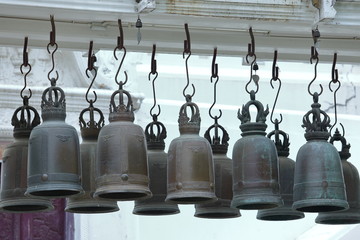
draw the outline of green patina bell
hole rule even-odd
[[[215,177],[215,193],[218,200],[212,203],[196,204],[195,207],[195,217],[204,218],[216,219],[231,218],[240,217],[241,215],[239,209],[230,207],[233,195],[232,188],[232,160],[226,156],[228,148],[228,144],[229,136],[225,128],[218,124],[217,117],[215,117],[215,123],[207,129],[204,136],[209,142],[211,145],[213,156],[214,161]],[[210,135],[211,130],[214,130],[214,135],[212,138]],[[222,138],[218,135],[220,130],[222,133]]]
[[[354,165],[347,161],[351,155],[349,151],[351,145],[346,143],[346,139],[339,132],[337,128],[329,143],[334,143],[334,141],[340,141],[342,145],[342,149],[339,152],[340,157],[342,166],[346,189],[346,193],[347,199],[349,205],[349,209],[344,211],[332,212],[325,212],[319,213],[317,218],[315,220],[316,223],[323,224],[356,224],[360,223],[360,192],[359,183],[360,185],[359,175],[358,171]]]
[[[32,130],[29,140],[28,175],[27,181],[28,185],[26,193],[28,195],[51,198],[67,197],[84,192],[81,186],[80,177],[81,171],[80,160],[79,141],[77,132],[75,128],[65,123],[66,113],[65,94],[61,88],[56,86],[56,80],[51,78],[51,86],[44,91],[42,95],[42,101],[41,106],[43,123]]]
[[[152,197],[148,199],[140,200],[136,200],[133,212],[134,214],[139,215],[155,216],[164,215],[176,214],[180,212],[180,211],[176,203],[164,202],[167,194],[167,155],[164,151],[165,145],[164,138],[165,140],[167,134],[165,126],[161,122],[157,121],[157,115],[153,115],[153,121],[146,126],[145,130],[145,134],[147,142],[148,158],[149,173],[150,183],[150,190],[152,193]]]
[[[42,198],[29,196],[29,197],[23,196],[27,188],[27,177],[28,155],[28,139],[33,128],[40,124],[40,117],[36,109],[28,105],[29,96],[23,96],[23,106],[16,109],[12,117],[12,121],[11,122],[14,127],[14,134],[15,141],[6,147],[3,153],[1,175],[0,210],[7,212],[29,212],[48,211],[54,208],[50,200]]]
[[[179,125],[180,137],[173,139],[169,147],[168,155],[167,178],[167,196],[166,200],[180,204],[193,204],[207,202],[216,200],[214,185],[214,168],[211,147],[208,141],[204,138],[199,136],[200,126],[200,115],[198,106],[191,101],[189,94],[186,98],[186,103],[181,106],[179,113],[179,117],[178,121]],[[188,115],[188,110],[192,111],[189,117]]]
[[[147,157],[147,150],[145,136],[141,127],[133,123],[134,119],[134,113],[131,95],[128,91],[122,89],[122,83],[119,89],[112,94],[110,104],[109,124],[104,126],[100,131],[98,138],[97,149],[96,167],[98,171],[96,179],[96,190],[93,196],[120,201],[127,201],[151,197],[151,193],[149,187],[149,183]],[[116,95],[119,100],[119,105],[116,105],[115,100]]]
[[[235,143],[232,156],[233,162],[233,194],[232,207],[243,209],[264,209],[277,207],[283,204],[280,196],[279,187],[279,166],[276,148],[273,142],[265,136],[267,126],[265,123],[269,111],[267,107],[266,111],[260,101],[255,100],[255,92],[251,90],[250,95],[251,100],[243,106],[241,113],[238,110],[238,117],[241,121],[240,129],[242,130],[242,138]],[[252,105],[257,108],[256,122],[251,122],[250,109]]]
[[[313,95],[314,103],[311,105],[312,109],[303,116],[303,126],[306,130],[305,137],[307,141],[299,150],[296,159],[294,183],[294,198],[293,209],[304,212],[323,212],[343,210],[347,209],[349,206],[347,202],[344,181],[343,172],[339,155],[335,147],[326,140],[331,136],[327,129],[330,125],[330,118],[324,111],[320,109],[321,105],[317,102],[319,94],[316,91]]]
[[[259,210],[257,214],[257,219],[261,220],[276,221],[280,221],[295,220],[300,219],[305,217],[304,213],[297,211],[292,209],[293,199],[294,172],[295,168],[295,161],[289,158],[289,147],[290,143],[288,134],[281,130],[279,130],[279,122],[277,118],[275,121],[275,129],[266,136],[270,139],[274,136],[275,140],[274,142],[277,150],[279,161],[279,168],[280,190],[281,197],[285,205],[275,208]],[[280,136],[284,139],[281,142]]]
[[[65,210],[69,212],[80,213],[104,213],[118,211],[119,209],[116,201],[104,199],[97,199],[93,197],[95,191],[96,165],[96,152],[98,136],[101,128],[104,126],[104,117],[100,109],[93,107],[93,100],[90,100],[90,104],[89,107],[84,109],[80,114],[79,120],[80,124],[81,134],[83,140],[80,146],[80,155],[82,171],[81,180],[82,178],[82,186],[84,190],[84,195],[68,198],[67,201]],[[84,116],[85,113],[89,113],[90,120],[85,122]],[[99,120],[95,121],[95,112],[99,116]]]

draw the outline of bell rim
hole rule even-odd
[[[294,201],[294,202],[292,206],[292,209],[297,210],[295,211],[314,213],[315,212],[330,212],[347,210],[349,207],[348,203],[346,200],[336,199],[304,199],[306,200],[302,200]]]
[[[180,213],[180,210],[176,204],[169,203],[163,202],[159,203],[155,203],[149,204],[145,203],[137,204],[135,201],[135,205],[132,213],[136,215],[145,216],[161,216],[174,215]]]
[[[286,221],[297,220],[301,219],[305,217],[305,213],[298,211],[292,209],[290,204],[290,206],[270,209],[259,210],[256,217],[258,220],[269,221]]]
[[[127,189],[97,189],[94,194],[94,198],[99,199],[104,199],[120,201],[131,201],[138,200],[147,199],[152,197],[152,194],[149,188],[143,190],[137,189],[133,189],[129,188]],[[109,186],[104,186],[104,188],[106,188]],[[117,196],[121,196],[122,197],[117,197]]]
[[[275,195],[271,196],[267,195],[257,196],[251,196],[233,197],[233,199],[231,202],[231,207],[246,210],[253,210],[270,209],[280,207],[284,204],[282,198],[281,200],[280,193],[279,195]]]
[[[66,212],[76,213],[83,214],[90,214],[105,213],[116,212],[120,210],[118,206],[116,201],[112,202],[111,201],[97,200],[72,200],[68,199],[65,209]],[[93,209],[90,211],[84,209],[89,209],[89,208]]]
[[[360,209],[358,208],[350,208],[350,209],[343,211],[337,212],[319,213],[315,220],[315,223],[321,224],[332,225],[337,225],[342,224],[340,225],[351,224],[359,224],[360,222]],[[336,219],[333,218],[336,217]]]
[[[194,217],[208,219],[219,219],[234,218],[241,217],[241,213],[240,213],[239,209],[228,207],[216,206],[212,207],[210,206],[204,207],[198,206],[202,204],[196,204],[195,208],[196,208],[195,212]]]
[[[1,199],[0,204],[0,211],[6,212],[9,213],[29,213],[42,212],[46,212],[51,211],[55,209],[53,205],[50,200],[46,199],[36,198],[31,198],[27,197],[19,198],[14,199]],[[43,208],[39,209],[25,210],[27,209],[17,210],[11,210],[7,207],[11,207],[9,206],[16,207],[22,207],[39,206],[43,206]],[[21,201],[21,204],[18,202]]]
[[[50,199],[59,198],[65,198],[73,196],[76,196],[84,194],[84,190],[82,189],[81,185],[79,185],[75,187],[69,188],[69,184],[58,184],[54,189],[54,183],[47,183],[49,184],[44,184],[33,186],[28,187],[25,193],[25,196],[32,197],[38,197]],[[51,191],[49,188],[51,185]]]
[[[168,194],[165,200],[165,202],[180,204],[188,205],[189,204],[193,204],[210,203],[215,202],[218,200],[214,192],[207,192],[191,191],[187,191],[185,192],[177,192]]]

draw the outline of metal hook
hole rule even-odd
[[[282,122],[283,118],[281,112],[280,115],[280,120],[276,119],[274,121],[273,116],[274,110],[277,103],[278,97],[280,92],[281,86],[282,84],[280,79],[279,78],[275,79],[271,79],[270,82],[271,87],[274,89],[273,82],[278,80],[279,84],[276,96],[274,102],[273,107],[271,113],[270,119],[273,124],[275,124],[276,120],[278,120],[278,124],[280,124]]]
[[[249,64],[249,59],[247,58],[252,57],[254,57],[254,55],[256,59],[255,51],[255,41],[252,29],[252,27],[250,27],[249,30],[250,37],[251,39],[251,43],[248,44],[248,53],[246,57],[247,64],[248,62]]]
[[[335,70],[336,62],[337,58],[337,54],[335,52],[334,55],[333,61],[332,74],[332,79],[329,83],[329,90],[334,93],[333,95],[334,103],[334,107],[335,121],[331,127],[330,130],[330,134],[332,130],[337,123],[337,100],[336,96],[337,92],[341,86],[341,82],[338,80],[337,69]],[[337,89],[336,87],[335,92],[331,87],[332,82],[334,84],[338,84]],[[336,71],[336,77],[334,80],[334,72]]]
[[[188,39],[184,40],[184,45],[183,58],[185,58],[185,53],[188,54],[185,61],[186,71],[186,75],[187,81],[186,85],[183,90],[183,95],[186,99],[190,99],[194,96],[195,92],[195,88],[193,83],[192,86],[192,90],[193,88],[192,94],[186,94],[185,92],[187,88],[189,85],[189,80],[188,61],[189,57],[190,59],[191,53],[191,48],[190,35],[187,22],[184,26],[185,28],[186,38]]]
[[[216,93],[217,95],[216,87],[219,79],[218,72],[218,64],[214,63],[216,62],[217,48],[214,48],[214,51],[212,63],[212,75],[210,78],[211,84],[213,81],[213,79],[216,79],[213,89],[214,93],[214,97],[213,102],[210,108],[209,109],[209,116],[216,121],[217,121],[217,119],[221,118],[222,114],[222,112],[220,108],[219,111],[219,116],[213,116],[211,112],[213,108],[216,103]]]
[[[52,67],[47,76],[49,81],[56,82],[58,79],[59,75],[57,70],[55,71],[56,75],[57,76],[53,77],[50,76],[51,74],[54,70],[55,66],[54,55],[58,48],[58,46],[56,42],[55,33],[56,35],[55,28],[54,16],[50,15],[50,19],[52,30],[50,33],[50,41],[47,47],[48,54],[51,54]],[[54,47],[54,51],[50,51],[50,46]],[[51,80],[54,79],[53,81]]]
[[[97,95],[95,91],[93,91],[94,97],[94,101],[93,99],[89,99],[88,96],[90,90],[95,80],[97,75],[97,71],[95,67],[94,69],[94,63],[96,62],[96,58],[94,54],[93,53],[93,41],[90,41],[89,47],[88,58],[88,66],[85,72],[87,77],[90,78],[89,72],[93,71],[94,72],[92,81],[91,82],[87,90],[85,97],[87,102],[91,104],[96,102],[97,100]]]
[[[278,78],[279,74],[279,68],[277,66],[277,55],[278,53],[276,49],[274,52],[274,56],[272,68],[272,80],[277,80],[279,77]]]
[[[317,77],[317,66],[319,62],[318,54],[314,46],[312,46],[311,49],[311,54],[310,63],[313,64],[313,60],[317,60],[316,61],[314,68],[314,77],[312,81],[308,84],[308,93],[312,96],[314,96],[314,93],[310,93],[312,92],[310,90],[311,86],[316,79]],[[320,93],[318,93],[318,97],[319,96],[321,95],[323,91],[323,87],[322,84],[319,84],[320,89]]]
[[[337,60],[337,53],[334,53],[333,63],[332,68],[332,82],[335,83],[338,81],[338,69],[335,68]]]
[[[160,105],[158,105],[156,104],[156,99],[155,84],[155,80],[156,80],[158,76],[158,72],[156,70],[156,62],[155,58],[156,46],[155,43],[153,46],[151,62],[151,70],[148,76],[149,81],[151,81],[151,75],[155,75],[152,81],[153,100],[153,105],[150,110],[150,114],[153,118],[154,119],[158,119],[156,118],[160,115],[161,111]],[[154,109],[156,105],[158,106],[158,113],[156,114],[153,113],[153,109]]]
[[[128,72],[124,71],[125,76],[125,80],[124,82],[122,81],[119,82],[117,79],[124,60],[126,55],[126,49],[123,44],[123,31],[121,21],[119,18],[118,23],[120,34],[120,35],[117,39],[117,45],[114,49],[113,54],[115,59],[118,60],[118,58],[116,55],[116,50],[120,50],[119,51],[123,50],[124,52],[124,53],[119,66],[117,72],[115,76],[115,81],[119,86],[120,89],[122,89],[122,86],[126,84],[128,79],[127,73]]]
[[[251,91],[248,90],[248,88],[252,80],[254,81],[256,88],[257,89],[253,92],[256,94],[258,92],[259,88],[258,80],[259,80],[258,76],[256,75],[255,74],[256,78],[254,78],[253,71],[255,69],[256,69],[255,72],[257,69],[258,68],[254,66],[257,66],[256,61],[256,56],[254,53],[254,58],[251,64],[250,71],[250,78],[245,87],[245,89],[248,94],[250,94]]]
[[[23,56],[23,63],[20,67],[20,70],[22,74],[24,74],[23,67],[27,67],[29,68],[24,77],[24,86],[21,91],[20,94],[21,98],[23,99],[25,98],[30,99],[32,95],[32,92],[30,88],[28,89],[29,91],[29,96],[25,95],[24,97],[23,93],[27,86],[27,77],[31,70],[32,69],[30,64],[28,62],[28,54],[27,49],[28,41],[28,37],[25,37],[24,41]]]

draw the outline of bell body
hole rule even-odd
[[[148,199],[140,200],[136,200],[133,212],[133,214],[142,215],[165,215],[176,214],[180,212],[177,204],[166,202],[165,203],[165,199],[167,194],[167,154],[162,150],[155,150],[148,149],[148,161],[150,184],[150,189],[152,193],[152,197]]]
[[[95,184],[96,168],[96,159],[97,137],[92,139],[87,139],[83,137],[83,141],[80,145],[80,154],[82,174],[81,177],[84,193],[85,194],[68,198],[65,210],[69,212],[80,213],[104,213],[118,211],[119,209],[116,201],[109,200],[105,199],[97,199],[93,197],[96,188]]]
[[[309,140],[299,149],[296,160],[294,186],[294,198],[293,209],[304,212],[326,212],[331,211],[344,210],[348,208],[346,197],[343,173],[339,155],[335,147],[323,139],[306,138]]]
[[[218,199],[214,202],[210,203],[198,204],[195,205],[195,217],[216,219],[241,217],[239,209],[230,207],[233,195],[232,190],[232,163],[231,159],[227,157],[225,153],[214,153],[213,155],[215,174],[215,194]]]
[[[101,129],[98,139],[97,150],[97,158],[96,163],[98,170],[96,181],[96,188],[95,197],[117,200],[133,200],[151,197],[151,193],[149,187],[149,182],[147,160],[147,151],[144,133],[141,127],[129,121],[113,121]]]
[[[82,193],[82,189],[80,179],[80,175],[81,171],[78,135],[75,128],[65,123],[65,120],[60,120],[56,119],[46,119],[43,123],[32,130],[29,141],[28,178],[28,188],[26,194],[29,195],[54,198],[66,197],[77,194]]]
[[[48,211],[54,208],[50,200],[41,198],[31,197],[27,197],[24,195],[27,188],[28,144],[28,137],[24,138],[15,138],[15,141],[11,144],[7,146],[3,153],[3,158],[1,171],[1,182],[0,207],[1,211],[12,212],[31,212]]]
[[[233,194],[232,207],[243,209],[264,209],[277,207],[283,204],[279,192],[279,184],[278,161],[277,152],[274,144],[271,140],[264,136],[266,132],[260,131],[255,131],[243,130],[242,136],[244,136],[236,142],[233,149]],[[249,123],[253,125],[257,123]]]
[[[212,201],[216,200],[214,185],[214,170],[211,147],[208,141],[204,138],[195,133],[181,133],[180,137],[173,139],[169,147],[168,156],[167,195],[166,201],[175,202],[181,204],[192,204]]]
[[[345,182],[347,199],[349,205],[349,209],[344,211],[319,213],[317,218],[315,220],[316,223],[323,224],[356,224],[360,223],[360,190],[359,186],[360,182],[359,178],[359,174],[355,166],[349,162],[342,159],[342,165],[344,178]]]
[[[267,209],[259,210],[257,214],[257,219],[261,220],[278,221],[294,220],[303,218],[305,217],[304,213],[297,211],[292,209],[293,199],[294,172],[295,168],[295,161],[287,157],[283,156],[279,156],[279,164],[280,186],[280,192],[284,205],[276,208]]]

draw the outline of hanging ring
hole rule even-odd
[[[254,58],[251,64],[250,73],[250,78],[245,87],[246,92],[249,94],[251,93],[248,88],[252,80],[254,81],[256,88],[257,89],[253,92],[256,94],[258,92],[259,88],[258,80],[254,80],[253,77],[253,70],[254,66],[256,63],[256,56],[254,53]]]
[[[255,57],[256,60],[255,51],[255,39],[253,34],[252,27],[250,27],[249,30],[250,37],[251,39],[251,43],[248,44],[248,52],[246,56],[246,61],[249,65],[250,61],[249,63],[249,57]]]

